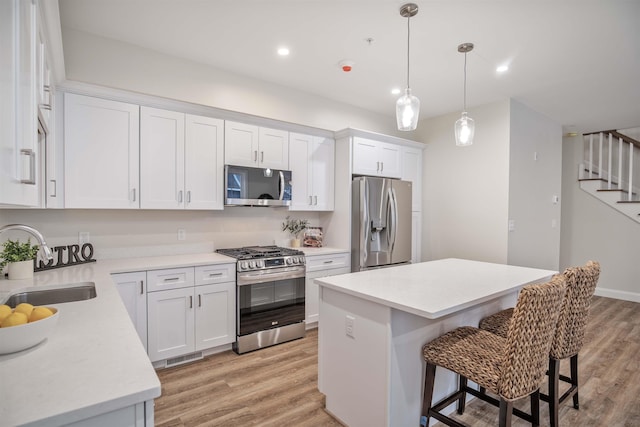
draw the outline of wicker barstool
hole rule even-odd
[[[578,385],[578,352],[582,348],[590,304],[599,278],[600,266],[598,262],[590,261],[583,266],[567,268],[564,272],[567,284],[567,291],[561,309],[556,332],[550,349],[548,374],[549,378],[549,395],[541,394],[542,400],[549,402],[550,420],[550,427],[558,427],[558,409],[560,404],[570,397],[573,397],[573,407],[579,410]],[[479,327],[502,337],[506,337],[506,332],[513,313],[513,309],[507,309],[481,320]],[[570,377],[559,374],[560,360],[570,358]],[[559,380],[561,380],[571,385],[563,395],[559,397]]]
[[[500,426],[510,426],[512,413],[530,422],[535,426],[539,425],[539,387],[544,377],[549,353],[566,287],[564,276],[556,275],[548,283],[525,286],[520,292],[506,338],[472,327],[460,327],[430,342],[423,347],[423,355],[427,364],[426,369],[421,423],[424,427],[432,417],[450,426],[464,426],[439,412],[456,401],[459,415],[464,412],[466,392],[500,407]],[[436,366],[440,366],[459,374],[459,386],[457,391],[433,406],[432,400]],[[513,409],[513,401],[531,395],[531,415]],[[468,379],[500,396],[498,400],[467,386]]]

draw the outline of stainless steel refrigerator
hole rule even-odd
[[[394,179],[371,177],[357,177],[352,181],[352,272],[411,262],[411,219],[412,195],[411,182]]]

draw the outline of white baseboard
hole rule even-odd
[[[640,302],[640,293],[616,290],[597,287],[594,295],[634,302]]]

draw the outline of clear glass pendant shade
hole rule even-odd
[[[456,121],[455,126],[455,137],[457,146],[467,146],[472,145],[473,141],[474,133],[475,129],[474,120],[467,116],[467,112],[463,112],[461,118]]]
[[[411,94],[411,90],[407,88],[404,95],[399,98],[396,103],[396,114],[398,131],[411,131],[416,129],[419,117],[420,102],[419,99]]]

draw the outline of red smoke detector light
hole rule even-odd
[[[344,60],[340,62],[339,65],[342,69],[345,72],[349,72],[352,70],[354,63],[353,61],[348,60]]]

